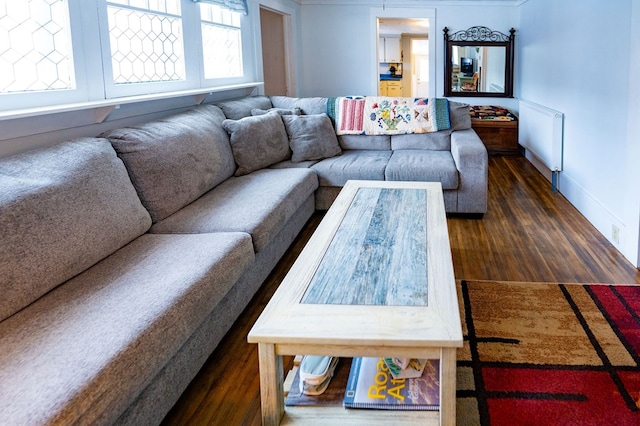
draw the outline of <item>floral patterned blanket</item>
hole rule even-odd
[[[328,99],[327,112],[334,122],[337,135],[352,134],[378,135],[434,132],[450,128],[449,109],[448,100],[444,98],[369,97],[339,97]]]

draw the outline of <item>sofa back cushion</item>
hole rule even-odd
[[[338,140],[340,145],[343,150],[391,150],[391,137],[388,135],[339,135]]]
[[[268,96],[251,96],[235,100],[219,102],[216,105],[220,107],[226,118],[236,120],[253,115],[251,110],[255,109],[270,110],[273,106]]]
[[[137,196],[124,166],[107,140],[95,138],[87,138],[63,143],[35,151],[0,159],[0,276],[0,322],[31,303],[55,287],[95,264],[147,231],[151,225],[150,217]]]
[[[109,138],[120,158],[124,161],[133,183],[144,205],[150,213],[154,223],[167,217],[198,198],[203,194],[233,175],[235,167],[228,136],[221,124],[225,117],[219,107],[206,105],[174,116],[140,125],[109,131],[100,136]]]
[[[290,109],[296,108],[300,108],[303,115],[312,115],[316,114],[327,113],[327,98],[323,97],[296,98],[284,96],[270,96],[271,102],[274,107]]]
[[[448,129],[430,133],[421,133],[393,135],[391,137],[391,150],[434,150],[438,151],[451,149],[451,134],[452,130]]]

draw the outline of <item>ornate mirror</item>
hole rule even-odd
[[[476,26],[464,31],[459,31],[450,35],[447,27],[443,28],[445,44],[445,80],[444,95],[448,97],[453,96],[476,97],[513,97],[514,42],[515,34],[515,29],[511,28],[508,35],[480,26]]]

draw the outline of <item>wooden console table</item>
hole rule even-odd
[[[518,143],[518,121],[488,120],[482,120],[472,119],[472,127],[476,132],[486,147],[489,155],[517,156],[522,154],[522,149]]]

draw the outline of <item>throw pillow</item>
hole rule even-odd
[[[448,99],[444,98],[431,98],[428,103],[428,107],[429,115],[431,118],[431,123],[433,131],[447,130],[451,128],[449,104]]]
[[[267,114],[242,118],[238,120],[224,120],[221,125],[230,135],[230,141],[234,159],[238,167],[235,173],[236,176],[241,176],[266,167],[289,158],[290,153],[287,134],[279,114],[272,112]]]
[[[469,104],[454,101],[450,101],[449,104],[450,118],[451,126],[451,130],[459,130],[470,129],[472,124],[471,119],[469,112]]]
[[[255,108],[251,110],[251,116],[263,115],[269,112],[276,112],[281,115],[302,115],[302,110],[296,107],[292,109],[282,108],[271,108],[266,110],[264,109]]]
[[[322,113],[315,115],[290,115],[282,116],[289,139],[289,143],[292,151],[292,162],[300,162],[308,160],[319,160],[340,155],[342,152],[336,136],[335,131],[327,114]]]

